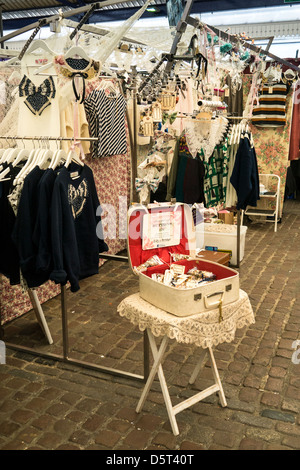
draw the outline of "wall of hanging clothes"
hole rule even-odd
[[[103,214],[106,227],[113,217],[116,225],[115,236],[106,240],[104,251],[95,245],[95,233],[92,226],[94,250],[93,267],[86,266],[85,274],[81,272],[85,257],[78,253],[81,268],[75,267],[75,278],[70,271],[66,279],[74,291],[79,288],[79,279],[95,272],[104,261],[99,259],[99,252],[118,253],[126,247],[123,219],[119,216],[120,210],[126,210],[130,200],[131,160],[128,124],[126,114],[127,101],[123,95],[119,80],[100,76],[100,64],[92,59],[66,57],[62,55],[56,55],[43,44],[39,49],[29,48],[20,63],[0,68],[0,86],[2,78],[2,101],[0,105],[3,119],[0,124],[0,136],[27,136],[23,140],[1,139],[2,154],[11,147],[15,157],[23,151],[23,156],[15,167],[12,158],[8,174],[5,157],[1,170],[1,223],[12,235],[2,232],[2,237],[8,237],[10,245],[2,243],[1,264],[1,324],[16,318],[33,307],[23,287],[36,288],[41,303],[60,293],[57,285],[65,269],[57,268],[52,273],[37,264],[44,258],[37,253],[38,224],[46,234],[47,216],[42,221],[36,218],[43,213],[35,204],[44,200],[47,194],[49,205],[53,198],[53,208],[55,197],[47,185],[54,185],[54,170],[62,167],[61,179],[65,170],[66,159],[73,160],[72,165],[80,164],[76,171],[69,165],[65,180],[60,189],[60,194],[64,194],[71,208],[74,221],[83,220],[83,213],[89,208],[87,203],[93,195],[94,200],[100,200],[104,207],[109,207],[110,211]],[[24,172],[23,178],[16,178],[31,158],[31,171]],[[45,197],[36,200],[34,196],[38,183]],[[39,65],[48,66],[40,75],[35,73]],[[52,232],[66,234],[56,218],[59,229]],[[14,268],[14,273],[8,272],[6,268],[8,253],[10,269]],[[58,197],[55,207],[62,207]],[[68,180],[73,173],[74,181]],[[55,161],[53,168],[47,168]],[[34,256],[29,255],[30,250],[34,252]],[[40,152],[41,160],[36,156]],[[43,152],[45,161],[41,161]]]
[[[158,201],[174,199],[191,204],[201,202],[208,208],[222,205],[226,208],[245,210],[247,206],[256,207],[257,202],[261,200],[259,192],[259,174],[274,174],[281,177],[279,218],[282,214],[289,161],[299,157],[299,140],[297,131],[298,113],[298,100],[294,100],[297,75],[293,68],[298,61],[291,60],[292,69],[288,69],[289,62],[283,59],[284,66],[279,62],[266,62],[260,54],[252,55],[241,50],[229,44],[220,47],[220,39],[214,35],[214,40],[205,38],[208,61],[208,67],[200,78],[185,64],[185,68],[180,70],[181,63],[175,63],[174,76],[164,85],[160,100],[153,92],[149,102],[143,102],[142,92],[140,102],[144,107],[141,112],[139,137],[141,145],[145,136],[143,123],[152,124],[150,134],[147,126],[148,144],[152,135],[152,145],[145,159],[144,151],[141,155],[140,178],[137,179],[137,188],[141,201],[154,200]],[[157,131],[167,133],[173,142],[172,163],[168,162],[169,170],[156,171],[149,162],[154,159],[166,160],[165,156],[157,150]],[[163,107],[163,97],[167,94],[175,96],[175,104]],[[237,182],[237,167],[241,164],[243,179]],[[160,125],[157,127],[157,109],[161,110]],[[153,86],[160,85],[160,80],[156,76],[153,80]],[[243,190],[250,189],[247,197],[242,195]],[[268,206],[274,204],[266,200],[262,202]],[[145,184],[150,185],[150,192],[145,190]],[[291,128],[291,114],[293,108],[293,125]],[[234,123],[243,123],[243,133],[239,125]],[[200,40],[197,49],[202,50]],[[148,167],[148,176],[144,171]],[[230,55],[228,61],[223,60]]]
[[[29,278],[25,268],[27,259],[16,237],[22,212],[18,213],[19,205],[26,194],[25,176],[33,176],[31,164],[40,162],[44,153],[46,160],[35,174],[46,170],[53,157],[58,168],[76,164],[85,167],[94,182],[87,185],[88,177],[80,179],[80,171],[68,188],[68,202],[74,221],[79,217],[93,186],[100,204],[113,210],[102,215],[104,233],[107,225],[116,225],[116,236],[105,240],[112,255],[126,248],[126,217],[120,216],[132,200],[147,202],[175,200],[189,204],[202,204],[213,211],[224,207],[234,211],[256,204],[259,198],[259,173],[280,173],[284,193],[288,156],[293,150],[289,147],[292,86],[297,76],[291,77],[277,64],[268,68],[264,56],[241,37],[226,37],[197,20],[193,20],[187,39],[181,41],[175,54],[168,55],[168,47],[162,44],[160,51],[149,43],[135,49],[119,41],[136,20],[135,16],[119,30],[110,32],[102,39],[75,30],[75,43],[66,31],[47,43],[38,39],[25,47],[20,56],[0,65],[0,136],[26,136],[25,140],[1,139],[3,157],[6,148],[12,148],[9,165],[13,165],[14,158],[22,157],[9,172],[15,184],[6,183],[8,153],[2,163],[3,195],[8,193],[3,208],[10,211],[13,236],[11,240],[17,248],[17,256],[23,255],[23,272],[20,280]],[[10,299],[6,292],[19,290],[19,280],[15,277],[11,287],[9,274],[3,267],[2,298]],[[18,315],[24,307],[7,306],[2,303],[1,317],[6,321]],[[57,294],[55,283],[46,280],[39,287],[43,299]],[[72,280],[71,287],[75,291],[80,274]],[[26,169],[26,160],[30,162],[30,172],[20,170],[20,165]],[[23,178],[13,175],[19,168]],[[53,206],[60,205],[53,195]],[[294,124],[298,109],[294,108]],[[52,275],[53,282],[61,279]],[[61,17],[60,26],[65,27]]]

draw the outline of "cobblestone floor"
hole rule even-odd
[[[138,415],[135,410],[143,385],[141,381],[93,370],[8,348],[5,366],[0,364],[0,450],[143,450],[300,450],[300,369],[299,358],[292,345],[300,336],[300,201],[286,201],[282,222],[276,235],[272,223],[251,223],[247,231],[245,255],[239,271],[241,286],[249,295],[256,318],[255,324],[237,331],[235,340],[229,344],[222,344],[214,350],[228,405],[223,409],[216,394],[177,415],[180,435],[175,437],[171,431],[158,380],[155,380],[142,412]],[[143,333],[117,314],[117,306],[123,298],[138,291],[138,282],[125,262],[107,261],[98,275],[81,282],[81,289],[77,294],[67,293],[70,357],[143,376]],[[49,347],[32,311],[4,326],[5,342],[35,349],[41,353],[62,355],[60,296],[42,305],[55,343]],[[164,364],[164,370],[174,404],[213,383],[209,363],[205,366],[194,385],[186,387],[189,376],[197,360],[197,348],[171,343]]]

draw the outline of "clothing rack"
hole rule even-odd
[[[33,355],[66,363],[82,367],[88,369],[94,370],[132,379],[140,380],[144,382],[147,380],[149,373],[149,344],[146,332],[144,332],[144,345],[143,349],[144,361],[144,375],[140,375],[116,369],[78,360],[71,357],[69,353],[68,313],[67,308],[67,303],[66,286],[61,285],[61,296],[62,330],[63,354],[61,355],[50,353],[45,353],[32,348],[18,345],[10,343],[6,343],[7,348],[32,354]],[[7,41],[28,31],[34,30],[31,36],[20,53],[25,53],[29,46],[40,29],[40,28],[63,18],[69,18],[95,9],[99,9],[105,6],[109,6],[122,3],[128,3],[129,0],[106,0],[108,1],[98,2],[91,7],[91,5],[87,5],[45,18],[26,26],[0,38],[0,45]],[[50,137],[8,136],[2,136],[2,139],[11,140],[21,140],[56,141],[58,142],[63,140],[74,141],[74,138],[67,138],[48,136]],[[115,255],[106,255],[100,254],[98,258],[103,259],[128,262],[128,257]],[[133,136],[129,128],[129,133],[131,145],[131,154],[135,155],[136,130],[133,131]],[[82,141],[86,140],[90,141],[99,140],[96,138],[79,138],[75,141]],[[136,94],[136,84],[133,88],[134,101]],[[40,312],[38,303],[33,310]],[[33,299],[37,299],[36,292],[32,292]],[[3,331],[0,324],[0,336],[3,337]],[[83,20],[78,24],[83,27]],[[136,127],[136,123],[134,119],[134,127]],[[90,15],[85,16],[86,20]]]
[[[245,41],[244,40],[242,46],[256,53],[272,58],[276,62],[286,66],[300,73],[300,68],[286,60],[282,59],[275,55],[269,52],[269,50],[265,50]],[[237,45],[242,41],[235,36],[228,34],[213,26],[207,25],[201,25],[206,27],[218,36],[223,40]]]
[[[100,371],[114,375],[146,381],[149,374],[149,346],[146,334],[144,332],[144,376],[131,373],[82,361],[70,357],[69,346],[68,317],[66,285],[61,285],[61,303],[63,354],[44,353],[35,349],[10,343],[5,343],[8,348],[29,353],[37,356],[55,360],[93,370]],[[48,17],[17,30],[0,38],[0,44],[28,31],[35,30],[26,44],[26,50],[41,27],[49,24],[64,18],[69,18],[91,11],[91,4],[69,10],[65,12]],[[193,0],[187,0],[183,15],[177,26],[175,36],[166,68],[166,73],[171,71],[175,54],[182,35],[188,24],[198,27],[200,26],[199,21],[194,19],[189,16],[193,4]],[[37,140],[42,142],[47,140],[58,141],[67,140],[72,141],[76,139],[49,136],[51,137],[3,136],[2,139],[13,140]],[[136,157],[136,121],[135,117],[136,95],[136,85],[134,85],[132,92],[134,100],[134,132],[129,134],[133,141],[132,152]],[[122,3],[128,3],[128,0],[107,0],[93,4],[94,9],[100,9],[105,6],[109,6]],[[128,257],[115,255],[107,255],[99,254],[99,258],[119,261],[128,262]],[[97,138],[78,138],[77,141],[90,140],[97,140]],[[36,292],[33,291],[33,297],[36,297]],[[288,63],[292,69],[296,67]],[[79,22],[81,28],[83,22]],[[240,222],[239,213],[238,211],[238,219]],[[238,252],[238,263],[239,261],[239,250]]]
[[[143,375],[135,374],[130,372],[117,369],[75,359],[70,356],[69,347],[68,315],[66,286],[61,284],[61,302],[62,324],[62,343],[63,351],[62,355],[42,352],[30,347],[22,346],[9,342],[5,342],[7,348],[14,350],[31,354],[43,358],[62,362],[85,368],[87,369],[136,380],[146,382],[149,374],[149,343],[147,334],[144,331],[143,338]],[[54,344],[35,289],[27,289],[36,315],[47,337],[49,344]],[[73,141],[75,138],[68,138],[48,136],[49,137],[11,136],[0,136],[0,139],[13,140],[61,141],[64,140]],[[112,260],[124,262],[128,262],[128,256],[113,255],[99,253],[99,259]],[[94,141],[99,138],[79,138],[75,140],[86,141]],[[4,332],[0,322],[0,338],[4,338]]]

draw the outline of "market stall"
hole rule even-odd
[[[35,307],[39,319],[43,318],[41,304],[62,291],[62,316],[66,321],[66,286],[73,294],[80,290],[80,281],[98,273],[102,263],[110,256],[128,262],[128,257],[119,254],[127,247],[127,212],[131,203],[160,208],[171,207],[173,230],[176,225],[176,209],[181,203],[190,207],[193,221],[190,227],[196,244],[193,256],[203,257],[207,251],[226,252],[229,256],[229,263],[237,268],[243,259],[241,216],[250,207],[257,207],[270,188],[261,186],[260,174],[268,172],[280,175],[281,217],[290,139],[292,99],[298,77],[298,66],[255,47],[252,41],[239,35],[231,36],[190,16],[192,1],[187,2],[179,22],[169,35],[169,42],[154,45],[144,37],[128,39],[130,29],[148,6],[149,1],[118,30],[97,35],[97,28],[81,30],[96,5],[81,9],[85,14],[79,24],[71,26],[66,18],[72,16],[69,12],[33,25],[33,32],[18,55],[0,63],[0,75],[4,96],[1,106],[0,143],[1,224],[2,238],[0,260],[1,286],[0,313],[2,326]],[[59,22],[61,28],[46,41],[35,39],[42,26],[54,20]],[[157,237],[164,236],[164,247],[182,245],[182,237],[177,237],[158,225]],[[154,258],[146,251],[139,263],[143,269],[151,258],[151,268],[163,264],[159,256]],[[186,272],[171,271],[165,283],[177,283],[179,273],[187,286]],[[171,250],[173,255],[191,256],[190,251]],[[198,272],[195,282],[209,282],[206,270],[200,281]],[[219,242],[212,242],[209,233],[220,233]],[[231,233],[233,242],[228,248],[223,244]],[[281,158],[272,158],[275,148]],[[285,74],[288,66],[294,73]],[[222,309],[223,296],[217,306]],[[66,347],[64,360],[69,360]],[[64,332],[67,340],[67,321]],[[145,250],[158,248],[150,245]]]

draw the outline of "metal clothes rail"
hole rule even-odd
[[[108,374],[125,378],[133,379],[144,382],[146,381],[149,374],[149,347],[146,332],[144,332],[144,352],[143,363],[144,371],[144,375],[135,374],[130,372],[110,367],[102,366],[94,363],[83,361],[73,357],[70,353],[69,346],[68,312],[67,307],[67,301],[66,286],[61,286],[61,301],[62,323],[62,340],[63,354],[46,353],[33,348],[19,345],[5,341],[6,348],[30,354],[52,360],[70,364],[99,372],[109,373]],[[118,256],[114,257],[112,254],[110,258],[120,261],[122,257]],[[123,261],[127,261],[126,257]],[[2,336],[4,340],[4,336],[2,332]]]
[[[143,375],[135,374],[130,372],[83,361],[72,357],[69,350],[69,340],[68,317],[67,301],[66,286],[61,285],[61,302],[62,324],[62,341],[63,355],[42,352],[30,347],[22,346],[8,342],[5,342],[7,348],[14,350],[31,354],[35,356],[66,363],[92,370],[126,378],[133,379],[144,382],[147,380],[149,373],[149,341],[146,332],[144,332],[143,341]],[[0,139],[15,140],[37,140],[43,142],[46,140],[58,141],[65,140],[75,140],[72,138],[52,137],[52,136],[47,137],[11,136],[0,136]],[[34,310],[38,318],[42,319],[40,313],[42,313],[42,309],[39,303],[36,292],[33,290],[29,295],[33,305]],[[128,262],[128,256],[103,254],[99,254],[100,259],[112,260],[124,262]],[[47,327],[47,323],[42,321],[42,327],[45,333],[50,333]],[[91,141],[98,140],[98,138],[79,138],[80,141]],[[0,340],[5,336],[0,323]],[[51,335],[46,337],[51,340]]]

